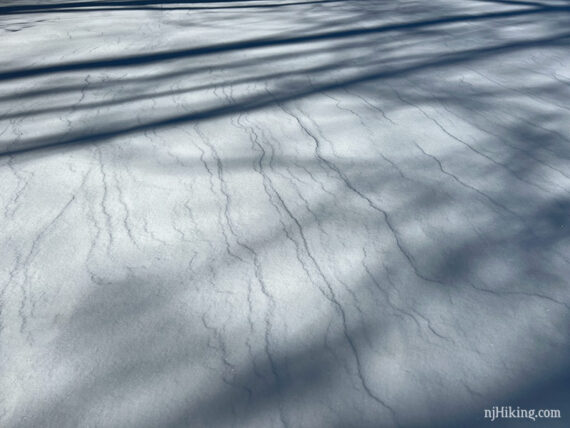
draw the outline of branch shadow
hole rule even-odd
[[[281,230],[260,240],[243,236],[243,242],[257,251],[281,245],[287,233],[308,228],[336,216],[356,229],[365,217],[369,230],[390,230],[386,251],[366,256],[349,279],[322,274],[337,293],[334,300],[320,281],[324,323],[287,340],[271,332],[271,310],[261,305],[253,322],[240,309],[248,305],[248,289],[256,276],[253,251],[220,256],[188,271],[130,271],[126,276],[93,280],[53,345],[61,359],[76,361],[68,381],[43,402],[26,402],[20,426],[82,426],[98,405],[112,409],[125,426],[338,426],[482,426],[484,408],[503,404],[568,410],[570,354],[550,355],[568,343],[568,257],[570,200],[564,196],[565,163],[570,157],[564,125],[564,81],[521,88],[487,84],[448,87],[460,72],[535,49],[562,49],[570,45],[570,35],[564,26],[570,8],[540,2],[496,1],[527,8],[478,14],[438,15],[439,9],[432,10],[433,18],[370,26],[363,25],[294,36],[278,36],[167,51],[10,70],[0,73],[0,80],[8,83],[63,76],[62,93],[115,90],[129,78],[146,86],[151,81],[167,87],[186,77],[199,76],[219,64],[220,78],[179,87],[121,94],[110,100],[95,94],[94,101],[72,102],[7,113],[11,123],[64,113],[86,112],[175,96],[199,96],[174,106],[167,104],[146,117],[133,119],[103,115],[74,129],[21,137],[0,145],[3,157],[11,157],[15,165],[74,148],[157,129],[169,129],[229,116],[238,117],[350,90],[368,104],[368,122],[387,124],[397,112],[414,106],[436,125],[428,109],[442,106],[454,112],[458,121],[472,121],[481,131],[476,140],[445,134],[455,143],[453,150],[438,152],[424,141],[408,142],[412,154],[394,163],[387,152],[381,169],[379,160],[362,158],[345,163],[316,156],[305,158],[284,155],[222,158],[224,169],[233,174],[247,169],[275,177],[293,168],[336,175],[335,204],[318,194],[311,200],[313,215],[291,217]],[[500,348],[503,338],[494,332],[510,322],[514,331],[531,333],[513,348],[534,364],[536,371],[508,373],[522,377],[495,388],[485,377],[502,370],[484,358],[505,358],[515,366],[519,361]],[[483,33],[493,40],[493,22],[515,27],[528,17],[549,28],[549,33],[480,43]],[[92,87],[65,82],[66,75],[82,78],[97,71],[131,71],[158,64],[164,67],[141,77],[113,77]],[[385,189],[399,189],[403,181],[412,188],[401,202],[393,202],[381,213],[370,208],[379,199],[372,196],[364,208],[351,203],[351,197],[383,194]],[[207,275],[229,269],[233,263],[247,265],[250,281],[237,278],[221,290]],[[418,53],[414,50],[426,40],[436,45],[462,35],[463,24],[481,25],[463,44]],[[0,13],[99,7],[109,2],[47,4],[41,7],[7,6]],[[186,158],[165,166],[169,174],[205,173],[202,158]],[[52,87],[22,88],[22,97],[32,101],[59,93],[56,83]],[[451,213],[476,225],[462,223],[463,235],[440,221]],[[391,347],[409,352],[395,355],[412,367],[409,377],[391,359]],[[429,239],[413,241],[405,232],[421,222]],[[524,100],[538,96],[551,102],[552,110],[540,111],[540,104],[525,108]],[[479,169],[462,166],[465,152],[487,163]],[[142,150],[132,164],[141,169],[154,152]],[[158,5],[150,1],[120,1],[114,7]],[[530,315],[536,317],[536,330],[516,323]],[[313,65],[302,63],[309,55],[326,56]],[[190,58],[212,63],[177,67]],[[369,249],[380,245],[373,233],[364,244]],[[474,369],[471,348],[484,362]],[[17,92],[0,99],[6,103],[20,99]],[[441,396],[464,405],[443,405]],[[295,66],[285,73],[281,66],[291,60]],[[218,93],[205,102],[201,91]],[[232,92],[223,90],[242,85],[248,90]],[[323,255],[314,264],[335,262]],[[275,47],[287,47],[285,52],[264,52]],[[462,318],[478,309],[482,315]],[[140,403],[129,408],[128,398]],[[412,51],[399,54],[403,45]],[[266,328],[252,331],[251,324]],[[377,371],[390,379],[378,379]]]

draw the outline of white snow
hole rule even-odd
[[[504,405],[558,409],[568,418],[570,366],[570,169],[569,4],[565,1],[307,1],[40,1],[2,1],[0,13],[0,427],[228,427],[466,426],[484,424],[484,409]]]

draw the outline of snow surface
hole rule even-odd
[[[483,409],[496,405],[559,409],[570,418],[570,118],[569,1],[381,1],[309,0],[220,2],[210,1],[25,1],[0,3],[0,427],[318,427],[463,426],[484,424]]]

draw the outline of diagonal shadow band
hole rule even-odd
[[[416,28],[424,28],[447,24],[509,18],[526,15],[533,15],[547,13],[570,13],[570,6],[553,6],[520,10],[493,12],[482,14],[463,14],[405,23],[383,25],[367,28],[356,28],[324,32],[293,37],[271,37],[215,44],[193,48],[127,56],[120,58],[109,58],[49,65],[39,67],[11,70],[0,73],[0,81],[12,80],[41,75],[84,70],[105,69],[150,64],[182,58],[248,49],[263,48],[345,38],[387,32],[408,30]]]
[[[228,1],[214,0],[209,1],[186,1],[164,2],[151,1],[145,2],[119,2],[110,4],[107,2],[89,2],[87,7],[86,5],[79,6],[73,3],[63,3],[56,5],[33,5],[11,6],[0,7],[0,16],[5,15],[32,14],[59,13],[96,12],[111,11],[120,12],[131,11],[147,11],[151,10],[158,11],[190,11],[194,10],[199,11],[225,10],[240,9],[265,9],[282,8],[294,6],[313,5],[329,3],[343,2],[346,0],[313,0],[293,2],[293,1],[278,3],[260,3],[264,0],[232,0]],[[223,3],[225,6],[209,6],[215,3]],[[235,5],[226,5],[230,2],[240,3]],[[202,6],[186,6],[189,4],[198,4]]]
[[[129,124],[118,123],[100,131],[86,134],[85,131],[78,131],[72,134],[67,133],[21,140],[16,143],[0,143],[0,156],[11,156],[41,149],[68,147],[86,143],[97,143],[112,138],[153,129],[162,128],[192,121],[210,119],[246,111],[253,111],[267,107],[276,103],[281,103],[291,101],[323,91],[334,90],[358,84],[383,79],[398,78],[428,69],[436,69],[473,61],[482,57],[486,58],[514,51],[535,47],[561,47],[570,45],[570,31],[554,36],[501,44],[493,46],[466,50],[452,54],[442,56],[403,67],[388,69],[382,68],[332,81],[326,81],[319,84],[314,83],[302,86],[296,90],[285,89],[278,92],[263,92],[247,96],[231,104],[217,105],[192,112],[148,121],[144,123]]]

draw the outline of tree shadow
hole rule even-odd
[[[1,98],[2,106],[26,102],[5,116],[21,132],[0,146],[13,167],[79,148],[124,146],[126,163],[136,170],[180,177],[207,177],[221,189],[246,170],[256,173],[279,220],[272,233],[242,236],[229,207],[231,188],[219,192],[220,206],[211,212],[200,206],[202,216],[226,218],[222,229],[235,233],[233,247],[213,247],[194,264],[188,253],[195,242],[171,239],[170,259],[147,268],[135,268],[119,259],[117,273],[93,275],[71,316],[47,348],[54,354],[56,370],[41,379],[63,378],[51,389],[45,387],[17,409],[18,426],[80,426],[107,419],[125,426],[454,426],[482,426],[484,409],[502,405],[568,410],[568,289],[569,201],[567,197],[567,82],[560,76],[523,80],[544,71],[532,54],[566,49],[570,41],[565,22],[570,9],[564,4],[496,0],[492,3],[525,8],[448,15],[440,4],[400,11],[394,23],[380,20],[391,7],[385,2],[351,2],[357,13],[348,19],[331,12],[295,36],[286,33],[240,41],[203,44],[196,47],[11,69],[0,73],[1,85],[16,85]],[[247,155],[218,155],[199,138],[199,126],[224,118],[242,132],[258,132]],[[190,129],[189,144],[202,144],[202,154],[171,155],[168,140],[160,153],[144,143],[129,145],[120,138],[152,131]],[[371,140],[370,151],[346,160],[327,149],[343,130],[357,128]],[[274,152],[267,120],[284,128],[292,146],[309,147],[303,154]],[[55,3],[41,8],[6,6],[3,13],[100,7],[109,2]],[[320,107],[324,99],[339,110],[336,117],[302,115],[305,108]],[[70,112],[63,129],[42,128],[42,117],[51,118]],[[502,33],[529,23],[539,32],[513,36]],[[404,114],[408,120],[387,141],[385,127],[396,126]],[[284,191],[295,192],[307,206],[289,204]],[[112,6],[151,6],[159,2],[121,1]],[[284,259],[289,262],[270,280],[268,270]],[[146,260],[157,248],[132,251]],[[306,273],[300,285],[295,283],[294,267]],[[288,244],[291,258],[278,256]],[[289,332],[288,322],[305,327]],[[258,122],[256,130],[248,129],[246,121]]]

